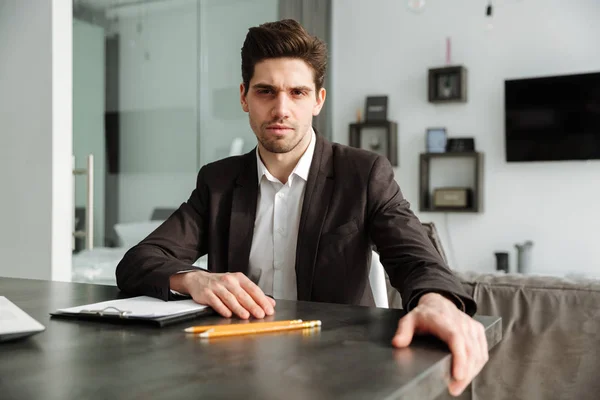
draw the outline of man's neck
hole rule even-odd
[[[301,141],[292,151],[285,153],[273,153],[266,150],[259,144],[258,148],[261,159],[268,171],[283,184],[287,183],[289,177],[296,166],[300,159],[307,149],[312,139],[312,129],[304,137]]]

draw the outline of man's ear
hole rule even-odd
[[[317,100],[315,105],[313,109],[313,116],[317,116],[320,112],[324,104],[326,96],[326,91],[323,87],[318,91],[317,96]]]
[[[249,111],[247,101],[247,97],[245,93],[245,87],[244,83],[241,83],[240,86],[240,101],[242,108],[244,112],[248,112]]]

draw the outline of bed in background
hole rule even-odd
[[[128,250],[146,237],[158,227],[175,210],[169,209],[155,209],[150,221],[145,221],[126,223],[119,223],[114,226],[116,232],[119,240],[119,247],[96,247],[90,250],[85,249],[72,255],[72,281],[77,282],[110,285],[116,286],[116,282],[115,271],[118,264]],[[193,264],[203,269],[207,267],[206,257],[202,257]]]

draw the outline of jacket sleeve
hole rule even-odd
[[[196,260],[207,252],[208,236],[208,206],[209,198],[208,189],[204,177],[204,167],[198,174],[196,187],[187,202],[183,203],[169,218],[147,237],[135,246],[128,250],[116,268],[116,278],[118,287],[125,292],[136,295],[146,295],[166,300],[174,296],[169,291],[169,279],[171,275],[196,268],[191,266]]]
[[[476,312],[476,303],[466,292],[458,280],[449,269],[431,242],[420,222],[411,210],[408,201],[404,198],[398,185],[395,180],[392,168],[388,160],[378,156],[372,167],[369,178],[367,196],[367,227],[371,240],[375,246],[392,285],[401,293],[404,309],[408,311],[416,306],[421,295],[430,292],[440,293],[450,299],[467,314],[472,315]]]

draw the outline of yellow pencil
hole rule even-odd
[[[215,325],[195,326],[189,327],[183,330],[187,333],[201,333],[211,329],[221,330],[226,328],[234,330],[237,329],[246,329],[250,324],[254,328],[260,327],[277,326],[284,326],[296,324],[304,322],[300,319],[295,320],[285,320],[265,322],[250,322],[246,323],[226,324]]]
[[[255,327],[259,324],[243,324],[248,329],[210,329],[197,335],[202,338],[214,338],[232,336],[253,334],[262,333],[277,332],[319,327],[322,325],[320,319],[315,321],[309,321],[298,323],[277,326],[277,325],[259,327]]]

